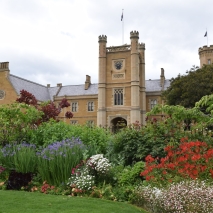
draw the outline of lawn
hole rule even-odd
[[[80,197],[71,197],[59,195],[48,195],[37,192],[33,193],[21,191],[12,191],[0,190],[0,213],[23,213],[21,212],[30,213],[73,213],[131,213],[148,213],[143,210],[129,204],[121,202],[116,202],[94,198]]]

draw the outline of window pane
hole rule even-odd
[[[88,102],[88,111],[94,111],[94,102]]]
[[[72,104],[72,111],[75,112],[77,111],[77,102],[73,103]]]

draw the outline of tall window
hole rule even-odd
[[[72,106],[72,112],[77,112],[78,103],[77,102],[73,102],[71,106]]]
[[[152,110],[157,103],[157,100],[156,99],[152,99],[151,102],[151,108]]]
[[[114,105],[123,105],[123,89],[114,89]]]
[[[94,111],[94,102],[88,102],[88,111]]]
[[[208,59],[208,64],[211,64],[211,59]]]

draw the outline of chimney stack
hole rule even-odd
[[[85,90],[87,90],[91,84],[91,77],[88,75],[86,75],[85,88]]]
[[[165,80],[164,70],[162,67],[161,69],[160,82],[160,86],[164,88]]]

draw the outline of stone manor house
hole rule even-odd
[[[114,126],[121,123],[127,125],[131,124],[138,120],[140,124],[145,124],[145,114],[153,108],[157,104],[163,104],[161,96],[162,91],[166,89],[170,85],[170,81],[165,79],[163,67],[161,69],[160,78],[155,80],[145,80],[145,44],[139,42],[139,33],[133,30],[130,34],[130,45],[112,46],[107,48],[107,36],[103,35],[99,35],[99,68],[98,72],[99,78],[98,83],[91,83],[90,75],[86,75],[85,83],[80,85],[63,85],[59,83],[55,86],[50,86],[50,83],[46,86],[19,77],[11,74],[9,68],[9,62],[4,62],[0,63],[0,104],[4,104],[13,103],[19,96],[21,90],[24,89],[31,93],[41,102],[50,100],[57,104],[65,97],[71,105],[67,109],[63,109],[60,114],[60,119],[73,124],[79,123],[80,124],[91,123],[100,126]],[[213,44],[209,47],[205,46],[199,49],[200,61],[201,66],[205,64],[213,63]],[[66,110],[73,112],[74,116],[71,120],[65,119]]]

